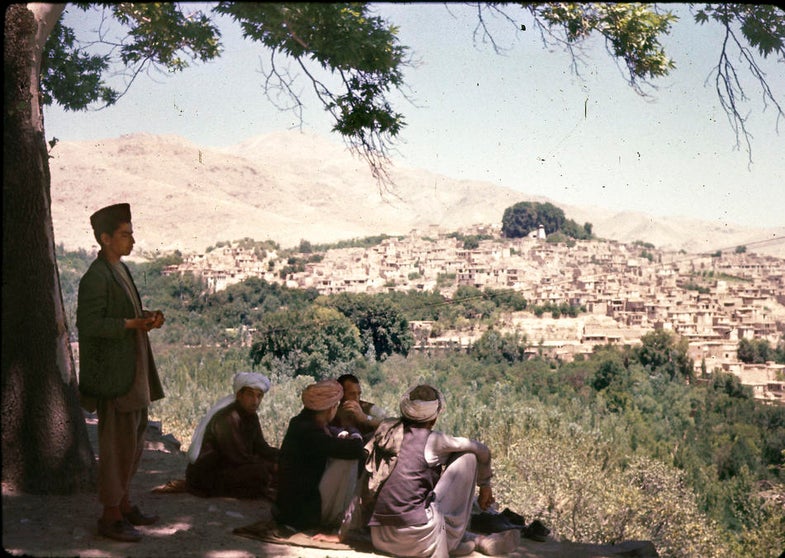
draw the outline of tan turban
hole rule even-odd
[[[302,393],[302,400],[305,408],[315,411],[321,411],[329,409],[336,404],[340,402],[343,396],[343,389],[340,383],[333,379],[328,379],[317,382],[306,387]]]
[[[410,400],[410,395],[418,386],[413,386],[403,395],[400,401],[400,409],[403,416],[415,422],[421,423],[428,422],[437,418],[445,408],[445,400],[443,394],[435,388],[433,388],[437,395],[437,400],[430,401],[414,400]]]
[[[235,401],[237,395],[243,388],[247,387],[260,390],[265,393],[269,391],[271,384],[270,380],[263,374],[252,372],[237,372],[233,379],[233,394],[227,396],[217,401],[201,420],[194,432],[192,438],[188,453],[189,458],[192,463],[196,461],[201,451],[201,447],[207,427],[211,419],[222,409],[227,407]]]

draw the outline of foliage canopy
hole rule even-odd
[[[502,219],[502,234],[508,238],[521,238],[525,237],[542,226],[546,235],[551,235],[561,232],[569,238],[580,239],[590,239],[592,235],[592,226],[589,222],[580,227],[575,221],[566,218],[563,210],[549,202],[542,203],[538,202],[529,202],[523,201],[505,209]]]

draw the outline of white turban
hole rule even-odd
[[[237,372],[233,379],[233,387],[234,393],[223,398],[216,402],[213,406],[202,419],[194,431],[188,453],[191,464],[196,461],[200,452],[205,432],[210,421],[217,412],[233,403],[236,399],[237,394],[244,388],[247,387],[260,390],[265,393],[269,391],[271,384],[270,380],[263,374],[252,372]]]
[[[410,395],[418,386],[413,386],[403,395],[400,401],[400,409],[403,416],[415,422],[421,423],[428,422],[437,418],[444,409],[446,403],[443,394],[435,388],[432,388],[438,396],[436,400],[431,401],[415,400],[411,400]]]
[[[252,372],[239,372],[234,376],[233,387],[235,395],[244,387],[249,387],[254,389],[258,389],[266,393],[268,392],[271,386],[270,380],[263,374]]]

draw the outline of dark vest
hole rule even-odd
[[[431,430],[427,428],[407,427],[397,462],[392,472],[380,490],[369,525],[410,526],[421,525],[428,522],[426,509],[432,500],[433,491],[441,473],[441,466],[430,467],[425,460],[424,449]]]

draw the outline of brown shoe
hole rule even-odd
[[[100,518],[97,523],[99,534],[105,537],[119,541],[126,542],[139,542],[142,538],[142,534],[133,527],[126,519],[107,522]]]
[[[123,517],[134,526],[142,526],[151,525],[157,522],[159,519],[159,515],[146,515],[135,505],[129,512],[123,513]]]

